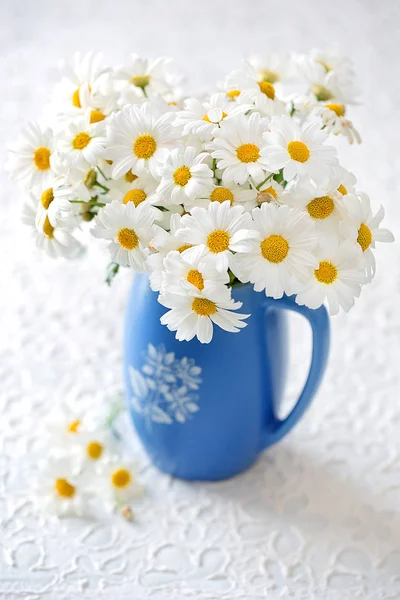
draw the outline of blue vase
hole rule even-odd
[[[251,314],[247,327],[237,333],[228,333],[215,326],[212,342],[204,346],[196,339],[189,342],[177,342],[174,334],[160,324],[160,317],[167,310],[158,303],[156,294],[150,290],[147,275],[135,275],[127,310],[125,337],[125,380],[129,410],[137,432],[153,463],[163,471],[180,478],[191,480],[218,480],[234,476],[249,467],[264,449],[280,440],[300,419],[316,392],[326,366],[329,344],[329,319],[324,307],[314,310],[298,306],[292,296],[274,300],[254,291],[250,285],[243,285],[233,288],[233,298],[243,303],[242,312]],[[285,310],[299,312],[309,320],[313,334],[313,347],[310,371],[301,395],[289,415],[281,421],[276,415],[284,387],[288,357],[287,353],[288,343]]]

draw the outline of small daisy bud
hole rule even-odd
[[[134,519],[134,514],[132,509],[129,505],[125,505],[121,507],[120,512],[121,516],[126,520],[132,522]]]

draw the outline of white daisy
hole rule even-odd
[[[327,301],[330,314],[337,314],[340,308],[347,312],[354,304],[355,300],[360,294],[362,284],[366,283],[365,271],[361,264],[361,251],[357,243],[347,240],[339,243],[334,237],[329,236],[324,238],[315,252],[318,262],[318,266],[309,270],[308,280],[297,294],[296,301],[299,305],[305,305],[313,309],[317,308]]]
[[[78,479],[76,470],[71,461],[65,458],[53,459],[40,462],[40,469],[36,486],[35,494],[38,507],[41,511],[47,512],[51,512],[63,517],[72,516],[87,516],[89,513],[89,506],[90,494],[87,489],[83,486],[83,481]],[[47,451],[51,451],[50,447]]]
[[[116,446],[110,431],[104,428],[96,429],[85,429],[78,435],[71,437],[71,456],[76,456],[78,465],[80,470],[97,470],[103,462],[109,460],[116,453]]]
[[[158,202],[159,198],[156,192],[158,182],[148,174],[143,173],[139,176],[133,176],[130,171],[118,180],[110,180],[108,183],[110,199],[121,201],[124,205],[132,201],[136,207],[140,204],[145,201],[150,204],[154,204]]]
[[[95,486],[93,492],[99,497],[109,503],[112,508],[116,507],[121,509],[134,499],[143,495],[143,489],[135,475],[135,467],[130,460],[126,460],[122,457],[114,457],[108,461],[103,461],[98,470],[98,477],[92,482]]]
[[[307,82],[310,86],[313,93],[318,101],[329,101],[334,100],[345,105],[356,102],[357,91],[354,84],[354,74],[348,63],[343,63],[341,68],[332,68],[321,60],[317,60],[311,56],[298,55],[295,59],[297,69],[296,70]]]
[[[164,270],[163,275],[162,293],[185,294],[189,291],[202,291],[211,284],[218,285],[229,283],[229,276],[227,272],[219,273],[211,263],[200,256],[195,256],[191,258],[186,253],[182,254],[177,251],[171,251],[166,256],[163,263]]]
[[[222,176],[223,182],[229,183],[234,182],[238,184],[244,184],[251,176],[256,183],[260,183],[266,177],[267,161],[262,155],[262,150],[265,145],[263,134],[268,128],[268,121],[261,118],[259,114],[255,113],[247,117],[242,115],[224,120],[216,133],[213,141],[208,147],[213,158],[217,159],[217,169],[224,169]]]
[[[235,70],[226,77],[225,84],[225,88],[230,89],[238,89],[242,93],[247,92],[253,100],[261,94],[272,100],[275,100],[275,88],[273,83],[263,77],[253,66],[246,62],[244,62],[240,69]]]
[[[230,202],[231,206],[242,205],[245,211],[250,210],[256,206],[257,190],[255,187],[251,188],[245,185],[241,186],[234,183],[228,183],[223,185],[217,184],[214,181],[212,186],[204,196],[196,198],[193,204],[186,202],[185,204],[186,210],[191,210],[194,205],[205,208],[207,208],[211,202],[217,202],[222,203],[228,201]]]
[[[284,193],[281,197],[281,201],[289,206],[308,213],[318,229],[333,234],[337,233],[338,226],[343,217],[346,217],[346,207],[343,201],[343,196],[337,189],[336,182],[329,179],[322,184],[317,186],[309,182],[304,181],[296,185],[288,185]]]
[[[145,272],[145,263],[148,253],[148,245],[153,235],[154,210],[150,204],[142,203],[137,208],[132,201],[122,205],[119,201],[115,200],[100,210],[95,219],[95,226],[91,233],[96,237],[111,240],[109,248],[113,261],[122,266],[129,266],[138,272]]]
[[[15,143],[10,145],[10,153],[6,168],[10,173],[12,179],[21,183],[25,189],[37,189],[42,190],[48,188],[54,175],[51,165],[51,161],[54,149],[54,140],[52,131],[49,129],[43,129],[36,121],[28,124],[26,128]]]
[[[173,59],[162,57],[152,60],[140,57],[136,54],[131,54],[126,64],[116,69],[114,75],[117,81],[121,81],[128,86],[133,86],[136,94],[146,97],[160,94],[164,94],[171,91],[179,84],[181,77],[177,76],[170,68]]]
[[[94,54],[90,52],[83,56],[78,53],[75,54],[72,64],[70,64],[64,60],[59,61],[59,67],[62,77],[60,82],[55,86],[47,113],[59,119],[66,116],[74,118],[81,115],[84,109],[91,108],[94,110],[109,104],[109,100],[115,92],[107,93],[107,98],[104,96],[105,84],[109,78],[109,69],[103,66],[103,54]],[[100,117],[94,113],[93,119]]]
[[[250,110],[257,111],[263,117],[269,118],[276,116],[287,115],[288,111],[284,102],[275,97],[275,99],[269,98],[266,94],[260,93],[255,95],[250,92],[243,91],[240,95],[237,100],[238,107],[242,106],[242,104],[247,107],[250,102],[254,103],[250,106]]]
[[[212,139],[219,125],[226,117],[244,113],[252,107],[251,104],[240,104],[234,103],[227,99],[226,94],[221,92],[212,95],[208,100],[204,101],[194,98],[186,99],[184,105],[184,110],[177,113],[175,124],[178,126],[183,126],[182,134],[185,136],[191,134],[197,135],[204,141],[208,141]]]
[[[372,212],[370,200],[367,194],[359,192],[358,196],[352,195],[347,201],[347,207],[351,229],[350,236],[357,241],[362,251],[363,263],[367,271],[368,282],[370,282],[375,275],[376,265],[375,258],[372,249],[375,249],[375,242],[394,242],[394,237],[391,231],[379,227],[384,217],[384,210],[382,205],[374,216]]]
[[[71,191],[68,187],[64,186],[62,180],[55,179],[51,182],[51,186],[40,193],[31,193],[32,205],[38,207],[40,212],[48,217],[50,225],[54,227],[58,227],[72,230],[71,229],[79,225],[80,221],[80,212],[78,204],[72,204],[69,202]]]
[[[29,226],[33,237],[38,248],[44,250],[50,257],[55,258],[63,257],[69,259],[77,258],[83,251],[83,247],[73,235],[65,227],[63,222],[62,226],[56,224],[57,220],[54,215],[49,214],[45,208],[34,199],[24,205],[22,212],[22,219],[23,223]],[[53,225],[50,219],[53,219]]]
[[[249,64],[255,69],[258,80],[266,81],[273,84],[290,79],[292,75],[292,65],[290,60],[287,56],[272,52],[261,55],[251,55],[248,59]]]
[[[178,235],[178,231],[181,227],[181,215],[177,213],[171,215],[169,224],[170,230],[168,231],[158,225],[154,225],[153,230],[154,234],[150,246],[154,253],[149,256],[147,260],[147,267],[150,272],[149,276],[150,286],[153,291],[160,291],[163,282],[164,260],[168,253],[175,250],[181,253],[186,252],[192,245],[186,243],[182,237]]]
[[[355,186],[357,182],[356,178],[353,173],[350,172],[340,166],[339,166],[332,170],[331,179],[330,178],[332,188],[336,188],[339,193],[344,197],[348,194],[355,194],[356,192]]]
[[[354,67],[350,58],[345,56],[341,56],[317,49],[313,49],[310,54],[310,58],[323,67],[326,73],[332,72],[333,71],[342,77],[346,77],[353,80],[355,77]]]
[[[113,161],[112,170],[112,178],[117,179],[130,170],[138,175],[149,170],[153,177],[159,178],[159,171],[169,154],[168,150],[171,146],[176,134],[171,125],[171,119],[172,113],[167,113],[160,117],[154,116],[149,102],[141,105],[127,106],[112,117],[109,125],[107,145],[109,149],[107,157]]]
[[[42,423],[39,429],[40,438],[44,443],[52,448],[52,454],[57,457],[65,455],[67,449],[72,447],[80,436],[86,425],[85,421],[80,413],[72,413],[59,406],[56,410],[52,411]]]
[[[251,248],[249,241],[258,238],[258,232],[254,230],[252,221],[249,213],[244,213],[242,205],[231,207],[230,202],[226,201],[221,204],[217,202],[212,202],[207,209],[196,207],[192,209],[191,215],[187,214],[181,218],[181,228],[177,233],[183,240],[193,246],[187,249],[187,254],[190,259],[201,255],[207,257],[221,273],[228,270],[233,252],[237,253],[246,252]]]
[[[334,135],[341,135],[345,136],[350,144],[354,143],[354,141],[361,144],[361,139],[360,135],[353,125],[353,123],[345,117],[346,111],[345,105],[335,102],[329,102],[315,107],[310,113],[321,117],[324,128]]]
[[[163,167],[161,181],[158,187],[157,192],[164,205],[179,204],[183,204],[188,200],[193,200],[197,197],[207,192],[213,185],[213,171],[204,162],[210,158],[208,153],[202,152],[199,154],[195,148],[191,146],[175,148],[170,154]]]
[[[287,182],[297,177],[310,177],[319,183],[330,174],[332,168],[338,164],[335,147],[323,145],[328,135],[322,131],[318,122],[313,122],[300,126],[288,116],[273,117],[268,132],[264,134],[267,145],[259,151],[270,171],[277,171],[283,168],[283,176]]]
[[[86,83],[82,84],[72,97],[72,103],[69,95],[65,100],[53,98],[53,103],[46,107],[46,111],[55,126],[61,121],[68,121],[89,112],[90,116],[90,123],[95,123],[105,121],[110,114],[118,109],[118,102],[119,94],[115,89],[113,80],[109,74],[105,74],[97,81],[95,89]]]
[[[84,167],[87,165],[96,165],[99,159],[104,153],[106,142],[105,130],[103,122],[91,123],[90,111],[87,113],[79,117],[68,123],[64,130],[59,132],[58,136],[57,149],[65,158],[68,163],[73,167]]]
[[[92,197],[97,195],[97,191],[95,185],[98,177],[98,173],[95,168],[84,161],[83,163],[72,166],[66,155],[57,152],[53,155],[52,162],[52,166],[56,174],[57,178],[62,186],[71,190],[71,198],[80,199],[88,202]]]
[[[242,282],[249,281],[254,284],[255,292],[265,290],[266,295],[275,298],[281,298],[284,293],[290,295],[296,292],[299,288],[298,280],[307,276],[309,267],[316,266],[317,262],[313,254],[317,241],[315,229],[311,220],[305,213],[301,213],[286,206],[277,206],[273,204],[263,203],[261,207],[252,211],[254,226],[259,233],[259,239],[251,242],[251,249],[248,253],[235,256],[233,270]]]
[[[159,302],[170,310],[161,317],[161,323],[167,326],[170,331],[176,331],[176,339],[180,341],[184,340],[189,341],[195,337],[202,343],[209,343],[213,335],[213,323],[227,331],[236,332],[247,325],[242,321],[249,316],[232,312],[242,307],[242,302],[235,302],[231,297],[230,290],[224,285],[217,286],[211,284],[204,287],[202,291],[196,289],[188,291],[186,295],[165,293],[159,296]]]

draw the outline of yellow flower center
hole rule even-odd
[[[42,206],[47,210],[54,199],[53,188],[49,188],[41,194],[41,198],[40,198]]]
[[[122,228],[124,229],[119,230],[117,238],[119,243],[124,249],[128,250],[132,250],[138,246],[139,240],[137,236],[135,230],[127,228]]]
[[[88,145],[91,140],[91,136],[88,133],[84,132],[79,132],[74,138],[72,142],[72,145],[75,150],[83,150]]]
[[[67,431],[70,433],[77,433],[79,429],[81,422],[80,420],[74,420],[68,424]]]
[[[123,468],[121,468],[112,473],[111,478],[112,485],[118,488],[123,488],[127,486],[131,481],[131,475],[129,471]]]
[[[333,111],[339,117],[344,117],[345,115],[345,107],[343,104],[335,103],[328,103],[330,104],[326,104],[326,108],[327,108]]]
[[[208,114],[206,114],[203,118],[203,120],[209,123],[216,123],[215,121],[211,121],[208,116]],[[222,111],[222,115],[221,120],[222,120],[228,116],[227,113],[223,112]]]
[[[137,175],[133,174],[131,168],[124,176],[125,180],[130,183],[131,183],[137,179],[138,177]]]
[[[192,309],[197,315],[204,316],[208,316],[213,315],[217,311],[217,307],[215,303],[209,299],[203,298],[195,298],[192,303]]]
[[[148,159],[152,157],[156,150],[157,146],[155,139],[149,134],[145,134],[138,137],[135,141],[133,147],[133,151],[137,158],[142,159]]]
[[[137,87],[143,88],[147,86],[149,83],[150,79],[150,75],[138,75],[131,78],[131,83]]]
[[[237,89],[232,89],[234,90],[227,91],[226,94],[232,100],[236,98],[240,95],[241,91]]]
[[[133,202],[136,207],[145,200],[147,196],[145,192],[141,189],[133,189],[128,191],[125,195],[123,199],[123,203],[126,204],[129,202]]]
[[[87,445],[86,449],[88,457],[92,459],[93,460],[98,460],[101,456],[103,452],[103,445],[100,443],[96,441],[92,441]]]
[[[215,230],[208,235],[207,240],[207,246],[210,251],[215,254],[226,251],[229,248],[230,238],[229,234],[223,230]]]
[[[174,181],[177,186],[184,187],[192,177],[190,170],[187,166],[181,166],[173,173],[173,177]]]
[[[49,219],[47,214],[43,224],[43,233],[49,238],[53,238],[54,231],[54,227],[51,224]]]
[[[76,492],[76,487],[69,483],[67,479],[63,478],[58,478],[55,482],[54,486],[57,493],[60,497],[69,499],[73,497]]]
[[[270,262],[277,264],[283,261],[286,257],[289,251],[289,245],[287,241],[280,235],[273,234],[267,238],[262,241],[260,245],[261,251],[263,257]]]
[[[326,218],[330,216],[334,209],[334,203],[332,199],[328,196],[321,196],[323,197],[318,197],[309,202],[306,208],[309,214],[312,218],[321,220]]]
[[[369,227],[363,223],[361,223],[358,233],[357,241],[361,247],[364,253],[366,251],[372,242],[372,235],[371,231]]]
[[[346,187],[342,184],[336,189],[344,196],[348,194]]]
[[[72,94],[71,101],[73,106],[77,108],[81,108],[80,98],[79,93],[79,88],[75,90],[76,91]]]
[[[275,90],[273,84],[268,81],[260,81],[262,82],[258,82],[259,87],[261,92],[265,94],[270,99],[274,100],[275,96]]]
[[[184,244],[177,249],[177,250],[179,253],[183,253],[186,250],[192,247],[192,244]]]
[[[105,115],[99,110],[95,109],[92,109],[90,115],[90,122],[91,124],[95,123],[100,122],[105,119]]]
[[[234,198],[233,194],[229,189],[222,187],[216,187],[213,191],[210,196],[210,200],[214,202],[215,201],[222,203],[229,200],[232,205],[232,203]]]
[[[260,156],[259,149],[255,144],[248,143],[242,145],[238,147],[236,153],[237,157],[241,162],[248,163],[257,161]]]
[[[313,84],[312,87],[312,91],[316,97],[318,101],[326,101],[330,100],[334,98],[334,96],[330,90],[323,86],[318,84]]]
[[[46,170],[50,168],[50,150],[45,147],[40,147],[36,149],[33,155],[33,160],[37,169],[42,170],[40,171]]]
[[[260,73],[264,81],[269,82],[273,84],[280,80],[280,78],[279,74],[269,70],[261,70]]]
[[[331,284],[336,280],[338,273],[337,269],[334,264],[328,261],[321,261],[319,264],[319,268],[314,270],[314,274],[316,279],[321,283],[327,284],[327,285]]]
[[[186,278],[188,282],[195,286],[196,287],[200,290],[204,290],[204,280],[202,274],[197,270],[193,269],[188,272],[188,273]]]
[[[310,152],[307,146],[303,142],[297,141],[291,141],[288,145],[288,152],[292,160],[303,163],[307,161],[310,156]]]

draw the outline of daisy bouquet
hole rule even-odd
[[[331,314],[351,309],[363,286],[371,281],[375,273],[374,243],[393,241],[392,233],[380,227],[384,214],[382,207],[374,214],[368,196],[358,190],[356,178],[341,165],[333,141],[339,135],[359,144],[360,136],[346,114],[350,105],[356,103],[353,68],[349,60],[316,51],[306,55],[252,57],[235,70],[209,95],[185,96],[169,58],[151,61],[132,54],[124,65],[114,68],[104,67],[101,55],[76,55],[72,64],[61,63],[62,75],[40,122],[30,123],[10,152],[9,170],[31,195],[23,210],[23,220],[30,227],[38,245],[53,257],[75,258],[83,249],[82,229],[88,228],[93,236],[108,241],[111,258],[107,280],[111,280],[121,267],[131,267],[136,273],[148,272],[151,286],[166,311],[161,320],[181,341],[196,337],[205,344],[212,339],[213,325],[238,333],[249,316],[236,311],[242,306],[231,297],[233,287],[250,283],[256,291],[275,298],[294,294],[298,304],[316,308],[326,301]]]

